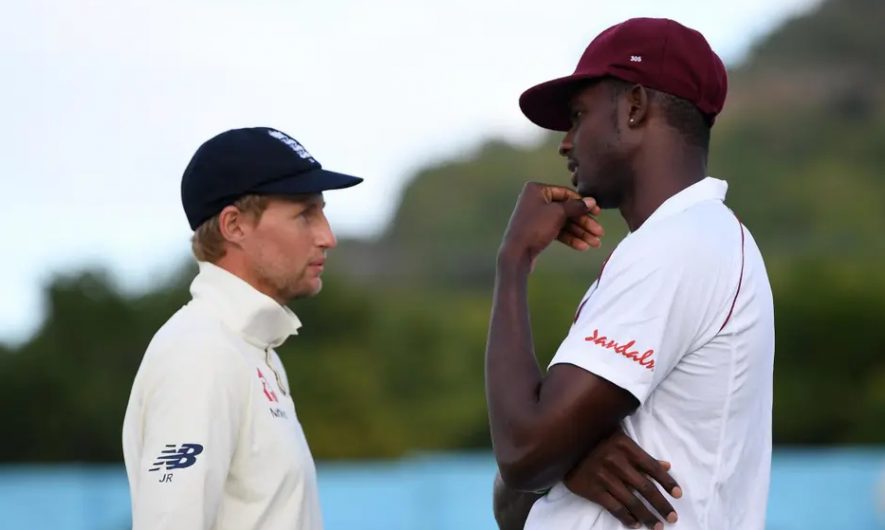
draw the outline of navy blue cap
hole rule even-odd
[[[288,135],[275,129],[263,127],[230,130],[213,137],[199,147],[184,172],[181,184],[182,203],[191,228],[195,230],[205,222],[242,197],[249,194],[291,196],[319,193],[330,190],[347,188],[362,183],[362,178],[325,170],[301,144]]]

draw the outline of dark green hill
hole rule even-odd
[[[885,4],[879,0],[831,0],[823,3],[815,10],[789,21],[765,38],[755,43],[743,70],[754,72],[769,70],[785,71],[814,70],[823,74],[846,70],[865,71],[873,78],[881,80],[885,77],[885,34],[881,25],[885,19]]]
[[[730,182],[729,202],[755,234],[767,256],[774,261],[796,257],[856,259],[885,258],[885,239],[879,235],[885,223],[885,210],[879,205],[885,197],[885,29],[885,4],[877,0],[830,0],[811,13],[791,21],[755,46],[748,61],[730,74],[731,88],[725,112],[714,130],[710,174]],[[364,264],[372,264],[370,277],[387,276],[399,282],[409,280],[487,281],[490,277],[496,248],[519,190],[526,180],[567,183],[565,165],[555,151],[559,136],[551,135],[537,147],[521,148],[491,141],[470,155],[420,171],[408,186],[392,225],[377,244],[346,246],[341,250],[347,270],[356,275]],[[604,251],[582,255],[557,250],[545,256],[541,268],[582,278],[597,268]],[[623,223],[615,212],[603,216],[609,234],[604,248],[611,248],[624,233]]]

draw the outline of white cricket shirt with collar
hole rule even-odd
[[[616,247],[579,306],[572,328],[549,365],[567,363],[581,367],[632,393],[641,406],[623,422],[624,431],[652,456],[672,463],[671,474],[683,489],[682,499],[669,499],[680,519],[671,527],[677,530],[764,530],[770,477],[774,342],[773,299],[762,256],[751,234],[724,203],[728,183],[709,177],[672,196]],[[525,530],[621,530],[623,525],[601,507],[575,495],[560,483],[532,507]]]
[[[123,449],[131,494],[134,530],[323,530],[315,465],[290,395],[286,373],[274,349],[302,326],[296,315],[236,276],[210,263],[200,263],[200,272],[191,284],[192,300],[178,312],[156,333],[144,356],[134,382],[123,426]]]

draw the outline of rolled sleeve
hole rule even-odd
[[[238,362],[235,355],[224,355],[225,345],[205,341],[192,340],[180,342],[157,353],[163,356],[145,387],[145,401],[143,411],[143,450],[137,482],[133,492],[133,530],[204,530],[212,527],[218,514],[228,473],[239,435],[239,430],[248,396],[248,382],[244,363]]]

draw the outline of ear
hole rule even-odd
[[[219,229],[222,236],[226,241],[233,243],[237,243],[243,240],[250,228],[248,215],[241,211],[235,206],[227,206],[219,213]]]
[[[635,128],[641,125],[648,117],[649,103],[649,95],[647,90],[641,85],[634,85],[628,93],[628,111],[627,122],[629,128]]]

